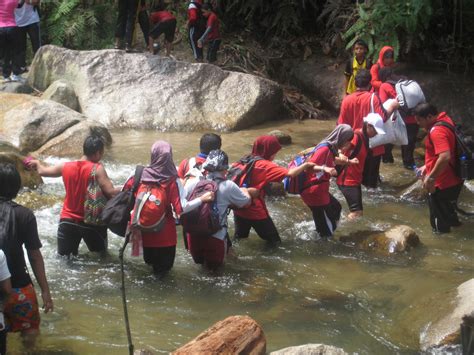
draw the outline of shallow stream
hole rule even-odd
[[[337,232],[337,237],[356,231],[385,229],[393,225],[408,224],[418,232],[424,247],[402,255],[383,257],[343,245],[336,241],[324,242],[317,240],[310,212],[297,197],[269,198],[268,206],[283,240],[282,246],[271,250],[253,233],[249,239],[235,244],[236,256],[228,259],[223,271],[216,276],[195,265],[184,249],[180,234],[175,267],[164,280],[156,280],[141,258],[126,257],[127,293],[132,333],[135,347],[166,353],[178,348],[216,322],[230,315],[247,314],[260,323],[266,335],[268,352],[289,346],[311,343],[324,343],[344,348],[348,353],[371,354],[419,354],[419,339],[426,326],[446,310],[457,286],[474,276],[474,222],[463,218],[463,225],[448,235],[438,236],[431,233],[427,205],[402,202],[397,197],[400,188],[413,180],[413,173],[402,169],[395,165],[381,167],[385,183],[375,192],[364,191],[365,219],[355,223],[346,221],[347,206],[338,191],[332,190],[344,206],[344,215]],[[109,255],[104,259],[89,253],[83,245],[78,258],[69,261],[56,257],[56,230],[64,191],[61,179],[45,179],[46,184],[39,190],[43,195],[23,193],[20,200],[33,207],[37,218],[48,277],[55,305],[55,313],[42,316],[41,337],[36,349],[37,353],[66,354],[127,354],[127,343],[122,313],[118,251],[123,239],[109,235]],[[103,162],[114,183],[122,184],[135,165],[148,163],[151,144],[157,139],[167,140],[173,145],[175,164],[197,152],[200,133],[167,133],[126,130],[113,131],[114,145]],[[292,135],[294,144],[283,148],[276,161],[285,165],[297,151],[321,140],[334,126],[334,122],[313,121],[293,122],[288,121],[223,135],[223,147],[233,161],[249,151],[254,138],[275,128],[287,131]],[[466,189],[461,196],[461,206],[474,211],[473,194]],[[12,354],[24,353],[18,336],[9,336],[9,346]],[[56,158],[47,158],[48,162],[57,162]]]

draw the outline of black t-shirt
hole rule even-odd
[[[11,242],[7,256],[7,262],[9,270],[11,274],[11,279],[12,287],[17,288],[22,288],[32,283],[26,264],[23,248],[23,244],[27,250],[36,250],[41,249],[42,245],[38,235],[36,218],[31,210],[22,206],[17,204],[13,204],[16,224],[16,237]]]

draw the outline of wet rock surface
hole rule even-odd
[[[59,103],[75,111],[80,112],[80,107],[78,99],[72,86],[68,81],[62,79],[53,82],[41,96],[44,99],[51,100]]]
[[[289,347],[271,352],[270,355],[348,355],[343,349],[328,345],[322,344],[308,344],[304,345]]]

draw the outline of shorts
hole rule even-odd
[[[337,185],[344,196],[347,202],[350,212],[361,211],[363,210],[361,185],[355,186],[349,186]]]
[[[176,21],[175,19],[171,19],[163,22],[160,22],[150,31],[149,36],[155,39],[159,37],[162,33],[164,33],[166,41],[170,43],[174,42],[174,37],[176,29]]]
[[[34,329],[39,329],[40,323],[40,318],[38,302],[34,288],[32,284],[30,284],[22,288],[12,288],[12,292],[5,305],[4,310],[4,314],[6,321],[8,332],[16,332]]]
[[[187,235],[189,250],[193,259],[196,264],[205,264],[208,268],[214,269],[224,264],[225,257],[228,251],[227,240],[228,240],[228,236],[223,240],[210,236],[193,236],[188,233]]]
[[[80,242],[83,238],[90,252],[105,252],[107,249],[107,227],[103,226],[97,226],[87,225],[83,223],[78,223],[68,219],[61,219],[58,227],[57,244],[57,251],[59,255],[71,255],[69,254],[77,255]]]

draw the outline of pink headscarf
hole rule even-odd
[[[169,143],[162,141],[156,141],[153,145],[151,149],[151,162],[149,166],[144,169],[141,178],[141,182],[164,183],[168,181],[177,177],[177,170],[172,158],[172,149]]]
[[[281,146],[278,140],[275,136],[259,136],[255,141],[253,145],[252,151],[252,155],[261,157],[264,159],[268,160],[280,150]]]

